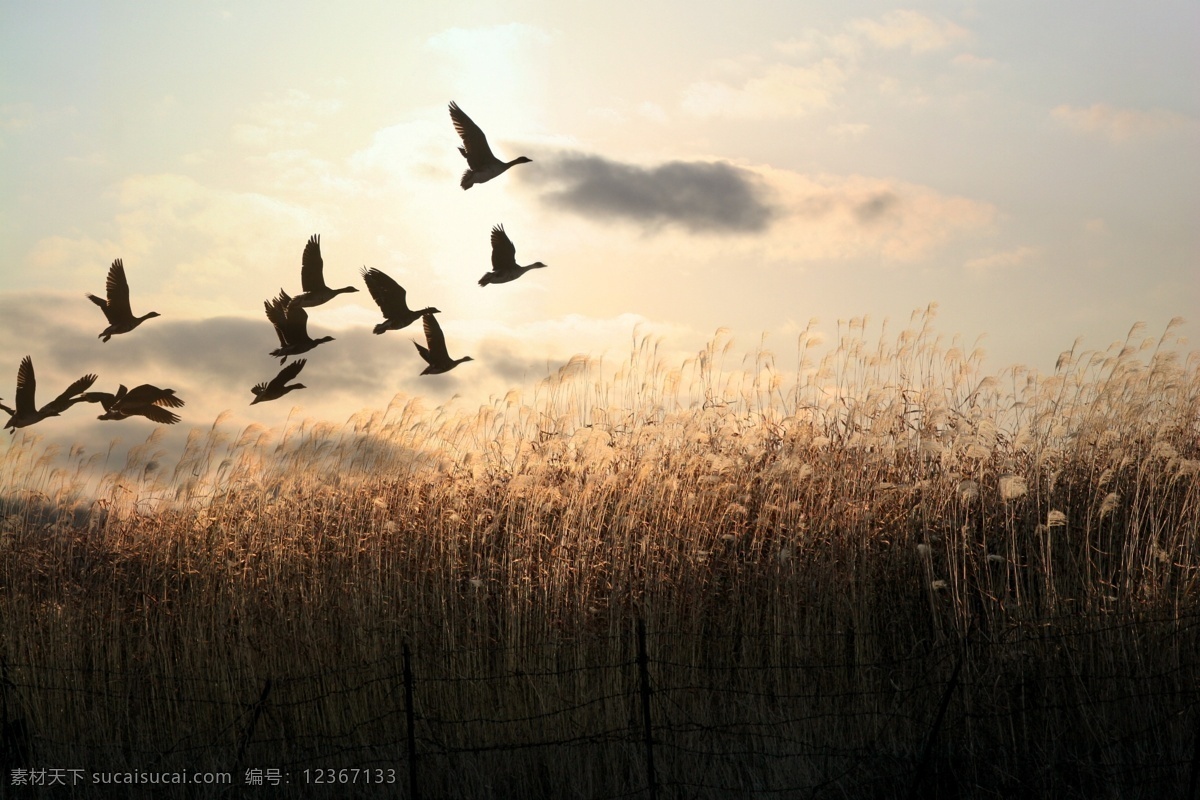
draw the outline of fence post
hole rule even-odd
[[[413,678],[411,666],[411,655],[409,646],[406,641],[402,646],[404,691],[405,691],[405,710],[407,734],[407,749],[408,753],[410,794],[411,800],[419,800],[419,796],[417,769],[417,755],[415,735],[415,717],[413,703]]]
[[[944,719],[951,698],[956,688],[966,655],[965,647],[953,670],[942,698],[934,721],[923,748],[908,795],[909,800],[915,800],[918,796],[918,789],[923,779],[932,750],[934,742]]]
[[[651,800],[657,800],[657,786],[653,752],[652,720],[651,713],[651,689],[649,680],[648,661],[648,655],[646,643],[646,632],[644,620],[640,618],[637,621],[637,646],[638,650],[637,661],[639,670],[641,703],[644,729],[644,740],[646,752],[647,778],[649,793]]]
[[[240,740],[235,761],[234,773],[239,772],[247,749],[251,741],[258,721],[265,707],[266,702],[272,687],[272,680],[268,677],[265,682],[259,698],[254,706],[251,718]]]
[[[1195,800],[1200,797],[1200,713],[1196,717],[1193,747],[1193,755],[1188,789],[1184,797],[1190,800]]]
[[[0,731],[0,768],[6,773],[13,767],[32,767],[32,740],[25,717],[15,716],[10,719],[8,697],[9,689],[15,687],[8,675],[7,659],[0,657]],[[19,710],[14,702],[15,713]],[[0,797],[4,794],[0,789]]]

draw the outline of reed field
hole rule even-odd
[[[852,320],[827,343],[804,331],[793,344],[739,354],[724,331],[686,363],[666,363],[650,338],[636,338],[624,363],[577,357],[538,384],[476,408],[462,399],[440,408],[406,396],[337,425],[307,420],[234,431],[221,421],[192,432],[181,456],[164,457],[155,434],[107,469],[104,453],[57,452],[20,433],[0,456],[0,647],[5,773],[24,766],[116,770],[229,770],[240,784],[247,769],[284,768],[289,785],[258,788],[251,796],[409,796],[403,651],[409,649],[421,797],[1158,797],[1185,792],[1196,779],[1200,702],[1200,354],[1178,347],[1175,327],[1150,338],[1138,327],[1110,350],[1064,352],[1051,375],[1017,367],[984,373],[981,353],[939,334],[927,309],[898,332]],[[395,768],[396,786],[302,786],[299,772],[314,768]],[[187,786],[152,796],[226,796],[228,788]],[[650,709],[654,772],[647,771],[644,710]],[[71,796],[107,796],[112,787],[77,786]],[[649,656],[639,669],[638,622]]]

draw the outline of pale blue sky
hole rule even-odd
[[[401,391],[484,401],[511,386],[527,385],[576,352],[623,356],[634,324],[663,335],[666,352],[694,354],[720,325],[733,329],[738,350],[766,343],[787,354],[811,317],[826,334],[852,315],[904,322],[912,309],[938,302],[940,331],[984,340],[991,368],[1018,362],[1047,370],[1076,337],[1101,350],[1142,320],[1155,335],[1180,314],[1192,339],[1200,300],[1200,6],[1193,2],[1119,3],[561,3],[0,3],[0,397],[11,400],[19,358],[33,355],[44,399],[86,370],[101,373],[98,389],[147,382],[173,386],[189,400],[186,422],[205,425],[222,409],[275,425],[291,408],[337,420]],[[310,330],[339,337],[313,354],[303,379],[310,389],[249,410],[249,386],[277,370],[262,301],[282,287],[297,292],[300,252],[310,234],[321,233],[330,285],[358,284],[362,265],[383,269],[407,287],[415,304],[439,306],[451,351],[478,359],[444,377],[420,380],[412,330],[371,337],[378,314],[365,290],[312,310]],[[535,162],[465,194],[456,185],[463,166],[445,106],[454,99],[482,126],[503,159],[528,154]],[[101,291],[110,261],[124,258],[136,313],[162,312],[133,333],[101,345],[102,316],[82,295]],[[538,259],[552,265],[511,284],[480,289],[475,282],[488,267],[488,231],[504,222],[524,264]],[[102,425],[75,411],[51,424],[72,435]],[[708,182],[715,162],[733,184]],[[655,168],[683,161],[673,179]]]

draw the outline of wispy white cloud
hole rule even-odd
[[[870,125],[863,123],[841,123],[828,126],[827,131],[830,135],[836,138],[854,141],[862,139],[870,129]]]
[[[831,59],[824,59],[810,66],[772,65],[739,85],[721,81],[709,81],[694,83],[684,91],[682,105],[685,110],[702,117],[725,116],[765,119],[801,116],[814,110],[828,108],[843,91],[846,78],[845,70]]]
[[[1043,250],[1039,247],[1022,245],[1014,249],[978,257],[968,260],[965,264],[965,268],[978,272],[984,272],[1015,267],[1026,263],[1040,255]]]
[[[773,63],[758,55],[746,55],[738,59],[721,59],[710,64],[711,72],[721,77],[692,83],[683,90],[681,104],[684,110],[701,117],[721,116],[758,119],[774,119],[796,117],[835,107],[851,81],[861,70],[864,53],[871,49],[906,50],[913,54],[922,54],[945,49],[972,39],[970,31],[944,18],[936,18],[911,10],[889,12],[878,19],[857,19],[847,23],[842,30],[832,33],[810,29],[795,37],[774,42],[770,48],[775,59]],[[884,93],[898,94],[889,79],[877,84]],[[983,64],[986,60],[971,56],[973,64]]]
[[[875,257],[898,264],[917,263],[954,240],[980,235],[992,229],[998,212],[994,205],[965,197],[944,194],[930,187],[897,180],[855,175],[809,175],[763,167],[758,170],[775,193],[781,216],[789,213],[773,227],[780,234],[772,238],[769,247],[774,258],[815,261]]]
[[[1103,137],[1113,142],[1121,142],[1171,133],[1196,126],[1196,120],[1179,113],[1163,109],[1144,110],[1114,107],[1100,102],[1089,107],[1081,107],[1064,104],[1053,109],[1052,116],[1063,125],[1078,133]]]
[[[868,42],[887,49],[907,48],[913,53],[923,53],[944,49],[954,44],[969,40],[971,35],[968,30],[946,19],[931,17],[914,10],[903,9],[890,12],[878,19],[860,19],[852,21],[848,26],[849,30],[862,35]]]
[[[964,52],[952,57],[951,62],[957,66],[973,69],[985,69],[996,65],[997,61],[992,58],[984,57],[971,53]]]
[[[341,103],[338,99],[316,97],[304,91],[293,89],[267,99],[248,111],[246,121],[236,123],[233,127],[232,134],[235,141],[243,145],[272,148],[291,145],[317,131],[322,120],[336,115],[341,109]]]
[[[78,110],[73,106],[67,106],[55,108],[48,108],[28,102],[0,104],[0,130],[15,131],[23,131],[34,130],[59,121],[73,118],[78,115]]]
[[[105,235],[53,236],[37,241],[27,259],[42,272],[86,291],[100,292],[108,266],[115,257],[123,258],[142,303],[166,303],[172,310],[185,308],[188,315],[213,313],[254,303],[243,295],[249,285],[266,293],[281,275],[272,268],[268,276],[261,265],[277,265],[284,242],[294,241],[296,269],[303,243],[301,234],[315,229],[317,222],[310,210],[272,196],[212,188],[190,177],[176,174],[131,175],[112,191],[117,210]]]

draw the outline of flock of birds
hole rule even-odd
[[[10,416],[4,427],[14,431],[60,414],[79,402],[98,403],[104,411],[99,420],[119,420],[138,415],[160,424],[175,424],[180,416],[167,409],[183,407],[184,401],[171,390],[143,384],[130,389],[121,384],[115,393],[89,391],[99,376],[92,373],[79,378],[53,400],[38,408],[35,399],[36,380],[31,356],[26,356],[18,368],[15,409],[0,403],[0,408]],[[289,392],[308,387],[293,382],[305,366],[306,358],[286,364],[287,358],[305,353],[334,337],[311,338],[307,331],[307,309],[322,305],[340,294],[359,291],[354,285],[333,289],[325,284],[319,235],[312,235],[303,251],[301,275],[302,292],[292,297],[281,289],[279,296],[264,302],[266,315],[278,335],[280,347],[269,353],[285,364],[273,379],[253,386],[254,404],[278,399]],[[385,320],[373,327],[374,335],[405,328],[421,318],[427,344],[413,343],[427,365],[421,375],[443,374],[473,357],[451,358],[433,306],[415,310],[409,308],[406,290],[383,271],[363,268],[361,276]],[[469,165],[460,182],[462,190],[492,180],[515,165],[532,161],[523,156],[504,163],[493,154],[482,130],[452,101],[448,109],[455,129],[463,143],[458,149]],[[109,324],[98,336],[106,343],[114,336],[131,332],[147,320],[161,315],[153,310],[139,317],[132,314],[128,283],[122,259],[113,261],[106,280],[106,299],[88,293],[87,297],[101,308]],[[501,224],[491,230],[491,269],[479,281],[480,286],[514,281],[529,270],[548,266],[540,262],[524,266],[516,264],[515,247]]]

